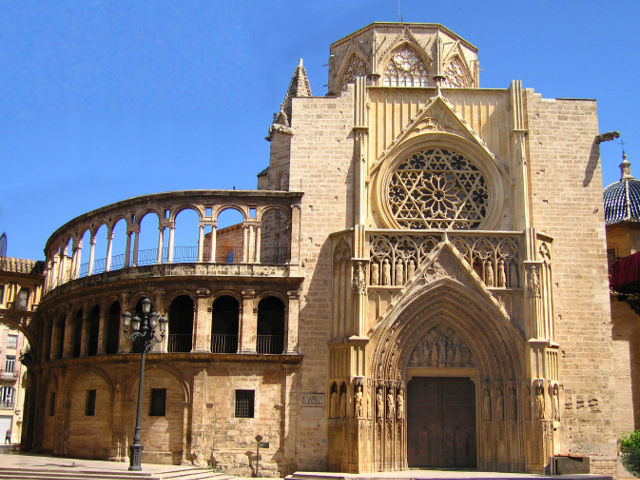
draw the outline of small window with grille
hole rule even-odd
[[[166,404],[166,389],[152,389],[151,394],[149,416],[165,416]]]
[[[92,390],[87,390],[86,394],[85,411],[85,416],[94,416],[95,414],[96,394],[96,390],[94,389]]]
[[[255,390],[235,390],[236,397],[235,404],[235,418],[254,418],[254,410]]]

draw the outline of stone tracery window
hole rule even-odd
[[[386,86],[404,86],[425,87],[429,85],[428,73],[424,64],[415,51],[408,47],[405,47],[395,52],[390,59],[384,74],[383,84]]]
[[[466,75],[464,71],[463,65],[459,57],[454,57],[448,64],[444,72],[444,87],[471,87],[470,82]]]
[[[343,88],[349,83],[354,83],[357,76],[367,76],[367,68],[365,63],[362,58],[356,55],[352,55],[350,59],[347,67],[343,76],[341,88]]]
[[[474,162],[462,154],[446,148],[428,148],[413,153],[405,159],[399,162],[392,173],[387,188],[387,197],[392,215],[401,227],[413,229],[476,229],[482,222],[488,211],[490,200],[486,180]]]

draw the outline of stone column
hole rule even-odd
[[[173,263],[174,238],[175,230],[175,222],[170,222],[168,226],[169,230],[168,254],[167,263]]]
[[[213,222],[211,225],[212,229],[211,235],[210,252],[210,263],[215,263],[216,261],[216,251],[217,229],[217,222]]]
[[[261,263],[261,226],[257,225],[259,226],[256,226],[255,247],[255,263]]]
[[[241,290],[242,300],[242,307],[239,332],[240,336],[238,344],[238,353],[256,353],[257,328],[257,318],[253,306],[255,298],[255,290]]]
[[[89,314],[88,309],[89,307],[87,303],[84,303],[82,309],[82,324],[81,347],[80,356],[88,356],[89,338],[89,321],[88,323]]]
[[[249,250],[249,228],[248,226],[245,222],[243,225],[243,254],[242,263],[248,263],[249,261],[249,256],[248,258]]]
[[[195,320],[193,328],[193,346],[192,351],[197,352],[211,352],[211,347],[212,309],[211,310],[212,300],[210,289],[200,288],[196,290]]]
[[[285,353],[291,353],[298,354],[298,346],[299,312],[299,292],[296,290],[287,291],[288,298],[287,315],[287,323],[285,331],[286,338],[285,339]]]
[[[134,227],[136,229],[134,230],[133,231],[134,238],[133,249],[133,257],[132,266],[137,266],[138,264],[139,245],[140,227],[137,223]]]
[[[97,354],[105,354],[106,327],[108,316],[107,308],[106,307],[105,302],[100,302],[99,326],[98,341]]]
[[[90,240],[90,249],[89,258],[88,271],[87,276],[91,276],[93,274],[93,270],[95,258],[95,254],[96,236],[95,234],[92,234]]]
[[[128,228],[126,235],[126,240],[125,255],[124,266],[125,268],[130,266],[131,250],[131,237],[132,231]]]
[[[159,228],[158,245],[157,249],[158,249],[156,261],[157,265],[162,263],[163,251],[164,232],[165,228],[162,224]]]
[[[126,293],[121,293],[120,296],[121,313],[119,321],[118,353],[127,353],[131,351],[131,344],[129,340],[125,338],[122,327],[122,314],[130,308],[128,304],[129,300],[129,295]]]
[[[105,271],[110,271],[111,267],[112,254],[113,242],[113,227],[108,231],[107,238],[107,247],[105,263]]]
[[[204,251],[203,253],[204,241],[204,224],[200,224],[199,226],[198,233],[198,248],[197,259],[198,263],[203,261],[203,257]]]

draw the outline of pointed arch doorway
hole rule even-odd
[[[407,460],[409,468],[476,468],[476,414],[475,385],[469,377],[446,377],[414,376],[407,382]]]

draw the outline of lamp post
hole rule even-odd
[[[130,448],[130,471],[142,471],[141,458],[143,447],[141,443],[141,419],[143,388],[144,370],[146,354],[154,344],[162,342],[165,336],[167,320],[165,317],[161,317],[157,312],[151,312],[152,301],[148,298],[143,298],[141,302],[142,312],[142,318],[125,311],[122,315],[123,321],[123,329],[125,337],[133,342],[139,341],[142,348],[136,422],[135,431],[133,442]],[[158,329],[160,337],[155,336]],[[131,328],[131,334],[129,334],[129,328]]]

